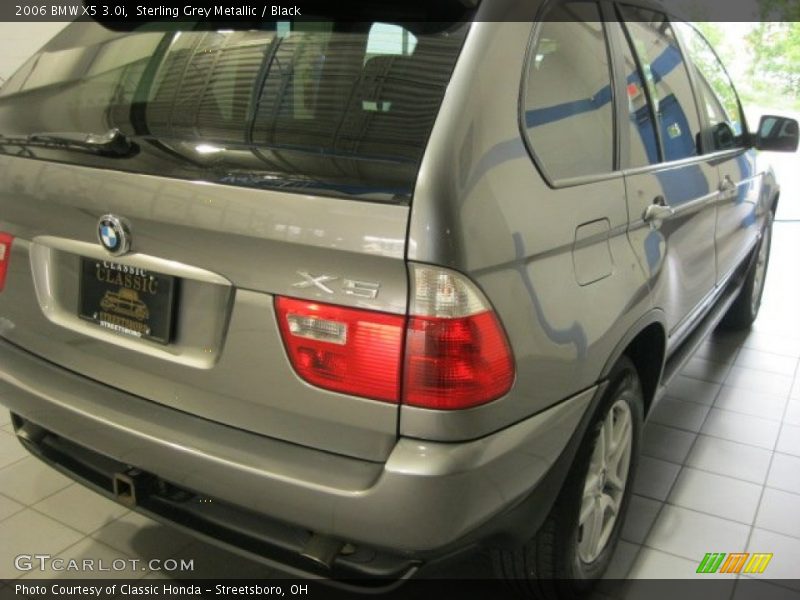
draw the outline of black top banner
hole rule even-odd
[[[0,22],[97,20],[118,29],[136,29],[145,24],[195,24],[195,28],[223,24],[255,27],[257,23],[265,21],[334,19],[338,21],[373,21],[376,16],[393,21],[445,21],[462,20],[485,21],[529,21],[542,17],[543,9],[554,0],[406,0],[395,2],[383,0],[355,0],[334,2],[329,0],[302,0],[288,1],[254,0],[206,2],[199,0],[158,0],[152,3],[141,0],[59,0],[53,1],[15,0],[0,3]],[[686,20],[711,22],[800,21],[800,0],[672,0],[661,2],[654,0],[627,0],[634,4],[645,4]]]

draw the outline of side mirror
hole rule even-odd
[[[783,152],[795,152],[798,147],[799,132],[798,123],[795,119],[771,115],[765,115],[761,117],[755,143],[755,147],[760,150]]]

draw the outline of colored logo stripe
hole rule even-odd
[[[745,553],[706,553],[696,571],[697,573],[708,574],[720,573],[723,574],[736,574],[741,573],[744,567],[744,573],[758,574],[763,573],[773,557],[773,553],[757,553],[753,554]]]

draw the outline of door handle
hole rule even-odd
[[[648,206],[645,211],[643,217],[643,221],[650,223],[657,223],[674,216],[675,212],[674,208],[668,206],[662,196],[658,196],[654,201],[654,203]]]
[[[720,183],[718,189],[721,195],[725,196],[734,195],[737,191],[737,186],[736,184],[729,175],[726,175]]]

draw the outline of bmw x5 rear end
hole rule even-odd
[[[554,500],[598,386],[566,387],[558,402],[530,402],[535,393],[519,376],[510,322],[503,320],[480,283],[456,264],[432,264],[420,256],[408,231],[413,214],[435,201],[431,172],[445,157],[428,156],[443,102],[463,103],[465,90],[451,81],[468,72],[490,37],[459,2],[444,3],[432,20],[418,4],[406,18],[376,16],[372,22],[267,22],[251,29],[109,31],[97,23],[72,23],[20,69],[0,91],[0,402],[9,407],[18,437],[37,456],[86,485],[150,516],[293,573],[382,581],[408,578],[424,565],[486,542],[530,538]],[[447,157],[454,169],[480,157]]]

